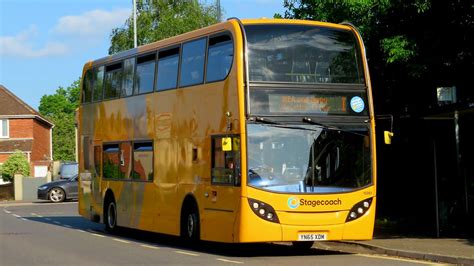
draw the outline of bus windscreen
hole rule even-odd
[[[352,84],[361,84],[365,82],[361,60],[360,49],[353,33],[349,31],[331,28],[301,25],[263,24],[259,25],[246,25],[245,28],[248,46],[249,78],[251,82],[279,82],[313,84],[329,83]]]

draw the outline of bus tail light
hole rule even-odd
[[[354,205],[351,210],[350,210],[346,220],[346,222],[352,221],[361,217],[362,216],[368,211],[370,207],[372,202],[372,198],[368,198]]]
[[[279,221],[278,217],[274,208],[267,204],[260,201],[254,199],[248,198],[248,201],[251,208],[256,215],[265,220],[272,222],[279,223]]]

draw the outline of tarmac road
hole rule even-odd
[[[174,237],[134,230],[125,230],[118,235],[110,235],[104,232],[104,226],[84,219],[77,214],[77,202],[70,202],[55,204],[43,202],[28,204],[0,204],[0,265],[38,265],[42,264],[65,265],[155,265],[159,264],[170,265],[185,265],[189,264],[202,265],[229,265],[236,264],[259,265],[345,265],[434,265],[427,262],[380,256],[350,254],[312,249],[304,252],[296,250],[287,244],[227,244],[203,242],[196,247],[189,247],[178,238]]]

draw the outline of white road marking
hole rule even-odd
[[[63,226],[68,228],[72,228],[72,226],[68,225],[64,224],[66,225],[63,225]]]
[[[83,233],[87,233],[87,232],[81,229],[76,229],[76,231]]]
[[[105,236],[99,234],[91,233],[91,235],[98,237],[105,238]]]
[[[199,256],[201,255],[193,253],[180,251],[175,251],[175,253],[186,255],[191,256]]]
[[[9,210],[5,209],[4,208],[4,212],[8,214],[12,214],[11,213]]]
[[[11,215],[17,218],[22,218],[22,217],[16,214],[13,214]]]
[[[125,240],[114,238],[113,239],[113,240],[119,242],[123,243],[130,244],[131,242]]]
[[[427,265],[446,265],[433,262],[420,261],[418,260],[401,258],[384,256],[382,255],[378,255],[360,254],[354,254],[357,256],[372,258],[383,259],[399,261],[414,263],[422,264]]]
[[[161,249],[159,247],[148,245],[143,244],[142,246],[141,244],[142,247],[152,249]]]
[[[224,262],[239,264],[241,264],[244,262],[230,260],[218,258],[216,260]]]
[[[28,220],[24,218],[19,218],[24,221],[28,221]]]

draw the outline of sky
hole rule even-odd
[[[112,29],[123,25],[126,19],[132,13],[132,0],[0,0],[0,84],[6,87],[32,107],[38,109],[41,97],[45,95],[54,94],[58,87],[67,87],[81,76],[84,63],[90,60],[101,58],[107,55],[110,42],[110,34]],[[271,18],[276,13],[284,14],[283,0],[221,0],[221,5],[223,9],[223,17],[254,18],[266,17]],[[213,0],[207,0],[211,4]]]

